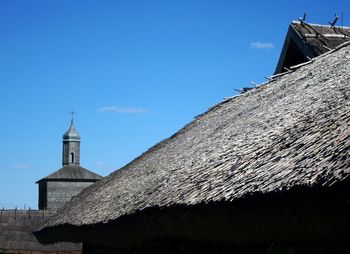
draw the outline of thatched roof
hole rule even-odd
[[[86,169],[77,165],[66,165],[49,175],[37,181],[37,183],[44,180],[71,180],[90,181],[96,181],[101,179],[102,177],[101,176]]]
[[[47,219],[51,213],[49,211],[27,210],[0,210],[0,253],[40,253],[42,252],[47,253],[51,252],[58,253],[81,253],[81,244],[63,243],[59,243],[47,245],[40,244],[31,232]]]
[[[198,117],[172,136],[156,145],[124,167],[84,190],[48,221],[45,228],[63,225],[87,225],[115,221],[125,215],[130,215],[151,207],[170,207],[176,205],[184,205],[188,206],[218,201],[229,202],[260,193],[283,192],[300,185],[306,188],[319,187],[326,188],[349,177],[350,167],[350,46],[345,46],[332,53],[320,56],[309,64],[242,95],[225,100]]]
[[[86,189],[68,203],[36,233],[41,242],[54,242],[59,240],[80,241],[97,246],[106,238],[105,244],[115,244],[120,248],[137,248],[161,238],[207,241],[235,243],[240,245],[270,243],[279,239],[286,241],[295,241],[302,245],[306,238],[319,244],[332,240],[331,248],[338,245],[336,239],[342,239],[339,247],[343,248],[349,237],[348,203],[350,163],[350,47],[348,42],[336,50],[321,56],[298,68],[240,96],[228,99],[216,105],[172,136],[156,145],[124,167]],[[307,216],[305,220],[300,220],[300,213]],[[288,198],[270,198],[278,195]],[[223,232],[223,226],[230,222]]]
[[[350,40],[350,27],[345,27],[325,25],[311,24],[304,22],[294,21],[290,24],[284,44],[276,69],[275,73],[279,73],[284,72],[286,68],[309,60],[307,58],[313,58],[335,48],[345,42]]]

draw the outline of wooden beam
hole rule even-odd
[[[304,37],[309,38],[317,38],[319,36],[329,38],[343,38],[350,37],[344,34],[318,34],[314,33],[316,34],[305,34]]]
[[[324,45],[321,45],[328,50],[332,50],[332,48],[330,48]]]
[[[316,30],[313,26],[308,24],[309,23],[303,22],[302,25],[304,25],[311,29],[313,32],[323,38],[323,39],[328,40],[328,38],[324,36]]]

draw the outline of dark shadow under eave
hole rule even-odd
[[[56,227],[46,228],[36,233],[39,240],[48,243],[56,240],[69,241],[67,240],[82,241],[85,249],[84,253],[92,253],[95,248],[100,249],[101,253],[108,253],[112,250],[118,250],[122,253],[137,249],[156,249],[161,252],[171,250],[178,253],[180,247],[190,253],[200,249],[201,253],[211,253],[216,251],[223,252],[235,249],[240,253],[246,253],[245,250],[258,248],[260,252],[276,246],[276,248],[285,248],[317,253],[320,249],[342,253],[342,250],[350,249],[350,181],[346,180],[329,188],[323,188],[295,187],[291,190],[250,196],[231,202],[219,202],[189,206],[178,206],[163,208],[149,208],[131,215],[124,216],[114,221],[92,225],[78,226],[64,225]]]

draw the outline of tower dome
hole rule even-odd
[[[80,141],[80,136],[78,132],[75,128],[72,120],[71,123],[71,124],[69,128],[64,134],[62,137],[63,137],[63,141]]]

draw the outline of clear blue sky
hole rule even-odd
[[[104,176],[126,164],[153,145],[177,131],[196,116],[224,98],[236,94],[235,89],[250,85],[249,81],[262,82],[265,75],[273,74],[289,23],[308,12],[307,22],[324,24],[333,19],[335,13],[344,12],[344,25],[350,25],[350,1],[280,1],[166,0],[85,1],[59,0],[54,1],[0,0],[0,113],[1,117],[0,146],[0,207],[10,208],[28,206],[37,209],[37,188],[35,181],[61,168],[62,134],[68,129],[70,118],[68,112],[73,109],[78,112],[74,124],[82,136],[81,151],[81,165]]]

